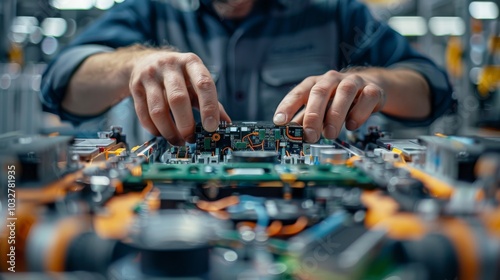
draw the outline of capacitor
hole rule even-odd
[[[326,150],[335,149],[335,146],[331,145],[314,144],[310,146],[311,160],[311,164],[316,165],[320,163],[320,155],[322,150]]]
[[[349,155],[348,155],[347,151],[340,149],[325,149],[320,151],[320,154],[319,159],[320,163],[324,163],[341,162],[347,159],[348,159]]]

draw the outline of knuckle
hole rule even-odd
[[[144,89],[141,83],[137,82],[131,82],[129,85],[129,89],[133,98],[135,99],[139,98],[143,99],[146,95]]]
[[[307,83],[314,82],[317,78],[319,76],[310,76],[306,78],[303,80],[303,83]]]
[[[200,108],[202,114],[205,115],[215,115],[219,107],[217,103],[213,103],[212,102],[208,103],[207,105],[207,103],[202,106],[202,108]]]
[[[330,71],[327,71],[324,75],[329,78],[336,77],[338,77],[339,73],[337,71],[333,70],[328,70]]]
[[[151,118],[156,119],[160,118],[164,118],[167,114],[168,113],[165,107],[155,107],[150,109],[149,113],[151,117]]]
[[[187,64],[196,63],[202,62],[201,61],[201,59],[195,54],[190,52],[183,54],[184,60],[185,60]]]
[[[157,63],[159,67],[170,67],[176,65],[178,62],[177,56],[168,54],[163,56],[157,60]]]
[[[309,123],[313,123],[322,122],[323,120],[323,116],[316,112],[306,112],[304,115],[304,121],[308,120],[306,121]]]
[[[356,94],[358,90],[358,86],[357,85],[354,81],[348,80],[343,80],[339,86],[339,90],[346,93],[351,94]]]
[[[340,119],[344,117],[339,111],[334,109],[330,109],[328,112],[328,118],[331,120],[336,120]]]
[[[169,93],[168,99],[171,106],[176,107],[174,106],[179,106],[184,103],[185,103],[188,97],[187,96],[181,89],[178,88],[171,90]]]
[[[214,89],[215,87],[215,86],[212,79],[210,77],[204,76],[202,77],[196,81],[195,86],[196,87],[201,90],[204,91],[209,91]]]
[[[381,89],[376,86],[370,85],[366,87],[365,87],[364,91],[364,95],[370,99],[378,99],[381,97],[382,93],[381,94]]]
[[[138,79],[142,81],[148,81],[154,79],[156,76],[157,71],[157,67],[154,65],[147,65],[149,66],[145,66],[140,72],[138,76]]]
[[[350,80],[357,81],[361,81],[362,79],[362,78],[359,74],[355,73],[351,74],[350,73],[348,77]]]
[[[330,96],[330,89],[324,85],[316,84],[311,90],[311,94],[319,95],[320,96],[325,97]]]

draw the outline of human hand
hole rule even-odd
[[[313,143],[318,141],[322,132],[325,138],[332,139],[337,138],[345,121],[347,129],[354,130],[364,123],[373,112],[379,111],[384,107],[386,96],[381,86],[368,75],[364,75],[360,72],[344,73],[329,71],[319,76],[312,76],[307,78],[286,95],[277,108],[273,119],[275,124],[282,125],[294,121],[302,124],[304,128],[304,135],[307,142]],[[305,104],[305,108],[301,112],[297,113]]]
[[[151,134],[164,136],[172,145],[183,145],[185,141],[193,142],[194,138],[195,124],[192,108],[199,108],[204,129],[208,131],[215,131],[218,127],[220,120],[231,121],[223,107],[218,101],[215,84],[209,72],[199,57],[192,53],[181,53],[168,50],[146,50],[140,55],[136,56],[130,78],[129,89],[134,100],[136,112],[141,123]]]

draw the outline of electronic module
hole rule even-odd
[[[200,279],[500,279],[500,139],[492,138],[436,135],[407,139],[391,139],[374,127],[359,141],[323,140],[313,144],[304,142],[302,126],[293,123],[282,126],[264,122],[221,122],[216,132],[206,132],[199,123],[194,131],[195,143],[174,147],[161,138],[154,138],[138,146],[130,147],[120,126],[97,133],[95,138],[10,134],[0,135],[1,220],[5,223],[0,230],[1,278],[9,279]]]

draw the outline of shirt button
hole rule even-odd
[[[237,91],[235,95],[236,100],[241,102],[242,101],[245,99],[245,93],[242,91]]]

